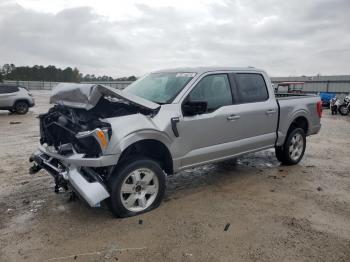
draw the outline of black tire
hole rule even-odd
[[[284,165],[294,165],[299,163],[303,156],[306,148],[306,135],[303,129],[301,128],[295,128],[288,133],[287,137],[283,146],[277,147],[275,149],[276,158]],[[292,146],[292,139],[295,137],[299,137],[297,136],[301,135],[302,145],[298,144],[300,146],[300,150],[298,150],[298,154],[296,156],[292,157],[290,151],[290,146]]]
[[[107,204],[110,210],[114,216],[123,218],[124,217],[129,217],[137,215],[153,210],[159,206],[164,196],[166,187],[166,176],[159,164],[155,161],[145,157],[140,156],[138,157],[134,157],[127,160],[116,169],[111,176],[108,182],[108,186],[110,191],[110,198],[107,199]],[[158,191],[153,201],[148,207],[143,210],[135,211],[127,209],[123,202],[128,200],[123,199],[125,194],[121,194],[122,187],[126,182],[131,173],[141,168],[151,170],[157,178],[158,182]],[[135,202],[135,199],[134,202],[140,204],[138,198]],[[132,194],[137,194],[136,191]]]
[[[19,114],[26,114],[28,111],[29,110],[29,106],[27,102],[25,101],[18,101],[17,103],[16,101],[15,108],[14,106],[16,112]]]
[[[349,108],[348,110],[347,105],[340,105],[339,108],[339,113],[342,115],[348,115],[349,113]]]
[[[276,147],[275,150],[275,154],[278,161],[282,163],[286,161],[284,157],[283,148],[283,146],[279,146],[281,147]]]

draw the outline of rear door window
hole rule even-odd
[[[19,91],[19,88],[15,86],[0,86],[0,92],[1,94],[10,93],[14,93]]]
[[[269,97],[267,87],[264,79],[262,75],[261,74],[251,73],[238,73],[234,74],[237,85],[237,101],[238,103],[242,103],[259,102],[267,100]]]

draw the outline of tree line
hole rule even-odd
[[[5,64],[2,66],[0,66],[0,82],[4,80],[32,81],[64,82],[71,82],[94,81],[131,81],[135,81],[137,77],[133,76],[118,78],[114,78],[110,76],[102,75],[104,76],[96,76],[93,74],[88,74],[84,75],[76,68],[67,67],[63,69],[50,65],[45,67],[41,65],[27,66],[17,66],[17,67],[13,64]]]

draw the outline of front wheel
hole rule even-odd
[[[113,214],[118,217],[128,217],[137,215],[151,210],[159,206],[164,196],[166,185],[166,177],[164,172],[158,163],[153,160],[143,157],[139,157],[135,158],[132,158],[119,166],[112,176],[109,181],[110,197],[107,201],[110,209]]]
[[[299,163],[303,156],[306,148],[306,135],[303,129],[299,128],[295,128],[288,134],[284,144],[283,146],[276,147],[275,150],[276,156],[279,161],[284,165],[294,165],[298,163]]]
[[[15,111],[19,114],[26,114],[28,112],[29,108],[29,106],[27,102],[23,101],[18,101],[20,102],[16,102],[15,107]]]
[[[349,107],[346,105],[341,105],[339,108],[339,113],[342,115],[348,115],[349,113]]]

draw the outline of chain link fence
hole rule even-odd
[[[4,80],[2,84],[17,85],[23,86],[31,90],[50,90],[55,86],[61,82],[56,82],[36,81],[24,81],[8,80]],[[98,81],[96,82],[83,82],[81,83],[101,84],[112,87],[113,88],[119,89],[123,89],[127,86],[133,82],[131,81]]]
[[[345,94],[350,93],[350,76],[326,76],[314,78],[306,77],[271,77],[272,82],[276,84],[280,82],[289,81],[300,81],[305,82],[304,86],[303,91],[309,93],[328,92],[341,93]],[[19,85],[26,87],[31,90],[50,90],[60,82],[33,81],[24,81],[8,80],[4,80],[4,84]],[[96,81],[94,82],[83,82],[81,83],[101,84],[112,87],[118,89],[123,89],[134,81]]]

